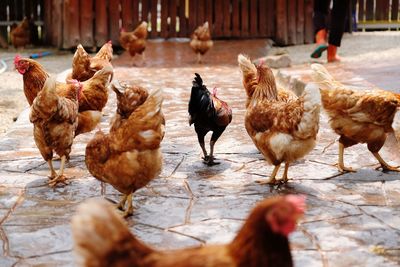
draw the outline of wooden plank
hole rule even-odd
[[[86,0],[84,1],[80,1],[80,11],[81,9],[80,16],[80,43],[85,47],[90,47],[95,46],[93,32],[94,34],[94,19],[93,0]]]
[[[266,13],[267,19],[267,35],[268,37],[272,37],[275,36],[276,27],[275,12],[276,8],[275,7],[275,1],[268,1],[267,4],[267,9]]]
[[[267,35],[267,17],[266,13],[267,9],[267,1],[261,1],[263,0],[259,1],[258,16],[259,29],[259,33],[258,36],[261,37],[266,37]]]
[[[391,21],[396,21],[400,18],[398,17],[399,11],[399,0],[392,0],[391,13]]]
[[[313,12],[313,7],[314,5],[313,0],[305,0],[305,10],[304,8],[305,14],[304,13],[305,21],[305,28],[304,41],[306,44],[310,43],[314,43],[314,29],[312,16]],[[314,1],[319,1],[317,0],[316,0]]]
[[[52,1],[52,9],[51,7],[52,15],[52,21],[51,26],[52,24],[51,38],[52,42],[51,40],[52,45],[53,45],[59,48],[62,48],[62,42],[63,32],[64,30],[62,26],[62,21],[63,3],[59,1]]]
[[[165,1],[161,1],[161,37],[163,38],[167,38],[168,36],[168,24],[169,2],[168,0],[163,0]]]
[[[382,20],[383,18],[383,0],[376,0],[375,13],[375,20]]]
[[[244,37],[248,37],[249,35],[249,1],[247,0],[242,0],[241,3],[241,36]]]
[[[79,44],[80,40],[80,30],[79,19],[80,15],[79,4],[79,0],[70,0],[64,1],[63,14],[63,43],[62,47],[65,49],[69,49],[75,47]]]
[[[197,24],[197,0],[189,0],[189,20],[188,22],[189,24],[188,30],[191,34],[195,30],[198,25]]]
[[[132,0],[120,0],[121,8],[122,27],[127,30],[129,30],[133,28],[133,4]]]
[[[186,0],[179,0],[179,8],[178,12],[179,18],[179,32],[178,36],[181,37],[185,37],[190,36],[191,33],[188,32],[188,21],[186,15]]]
[[[8,46],[8,37],[7,26],[0,26],[0,47],[5,48],[9,47]],[[9,0],[5,0],[4,3],[2,0],[2,4],[5,5],[1,8],[0,9],[0,21],[7,21],[7,12],[6,8],[9,4]],[[50,0],[46,0],[48,1]]]
[[[44,16],[44,25],[42,28],[44,34],[43,41],[44,39],[44,44],[49,45],[51,45],[51,39],[52,23],[51,25],[52,18],[52,14],[51,10],[52,4],[52,0],[44,0],[44,3],[41,10]],[[1,9],[0,11],[1,13]],[[0,18],[1,20],[1,16]]]
[[[223,8],[223,37],[230,37],[231,35],[231,11],[230,13],[231,5],[231,0],[224,0],[222,8]],[[256,1],[258,0],[254,0]]]
[[[389,0],[381,0],[382,2],[382,20],[388,21],[389,19],[389,8],[390,4]]]
[[[156,0],[151,0],[150,12],[151,16],[151,29],[150,36],[154,38],[159,36],[157,30],[157,11],[158,1]]]
[[[120,14],[119,7],[120,1],[118,0],[111,0],[113,1],[109,1],[109,10],[108,8],[109,14],[108,18],[109,20],[109,38],[112,42],[114,45],[119,43],[118,38],[119,40],[119,34],[120,30],[119,25]]]
[[[250,22],[250,37],[257,37],[258,35],[258,9],[257,0],[250,0],[250,4],[249,8],[250,12],[249,16]]]
[[[365,0],[358,0],[358,11],[357,9],[358,17],[358,21],[364,21],[365,11]]]
[[[139,24],[140,20],[139,7],[139,0],[132,0],[132,12],[133,16],[132,25],[132,29],[126,29],[129,31],[133,30],[133,27]]]
[[[108,22],[107,5],[105,1],[103,0],[95,0],[95,28],[94,26],[95,41],[94,46],[99,47],[109,40]]]
[[[213,30],[214,21],[213,18],[214,7],[213,0],[205,0],[205,15],[204,19],[205,23],[207,20],[209,23],[211,33]]]
[[[297,8],[296,1],[287,1],[287,14],[288,18],[287,22],[288,24],[287,28],[288,32],[288,44],[291,45],[297,44],[297,36],[296,32],[297,26],[296,28],[297,20],[296,22]]]
[[[277,24],[275,36],[276,42],[280,45],[287,45],[288,43],[288,22],[287,24],[288,19],[287,4],[287,0],[277,0],[276,3],[276,26]]]
[[[297,5],[296,24],[296,38],[297,44],[304,44],[304,36],[305,20],[304,16],[305,12],[304,0],[297,0]]]
[[[240,9],[239,0],[232,0],[232,14],[231,12],[232,20],[232,32],[231,36],[234,37],[239,37],[240,35]]]
[[[169,15],[170,19],[169,32],[169,36],[167,37],[176,37],[177,35],[176,29],[177,15],[177,0],[169,0]]]
[[[142,15],[141,20],[144,21],[148,22],[149,20],[149,4],[148,0],[142,0]],[[166,0],[162,1],[163,2]]]
[[[215,19],[213,27],[213,36],[218,37],[222,37],[223,35],[223,19],[224,21],[223,12],[223,4],[221,0],[219,1],[215,1],[214,4],[215,15]]]
[[[366,20],[369,21],[374,20],[374,0],[366,0]]]
[[[205,20],[205,11],[206,1],[204,0],[197,0],[197,20],[196,24],[199,25],[204,24]]]

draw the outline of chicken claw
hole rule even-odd
[[[338,163],[334,164],[333,166],[337,167],[339,172],[343,173],[352,172],[357,172],[357,171],[350,167],[345,167],[345,166]]]
[[[256,180],[256,184],[257,183],[261,185],[267,184],[272,185],[276,185],[280,184],[280,181],[277,181],[276,178],[276,174],[277,174],[280,167],[280,164],[275,166],[273,171],[271,175],[269,180],[265,181],[266,180]]]
[[[61,183],[65,185],[68,185],[70,183],[67,178],[67,177],[63,175],[59,175],[49,181],[48,184],[51,187],[56,187],[57,185],[57,184]]]

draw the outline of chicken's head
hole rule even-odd
[[[298,219],[302,217],[305,211],[305,197],[301,195],[288,195],[283,197],[281,201],[275,203],[268,211],[265,215],[265,218],[271,229],[275,233],[280,234],[284,236],[288,236],[292,232],[295,230]]]
[[[23,75],[24,74],[28,71],[31,65],[29,61],[30,60],[24,59],[19,55],[16,55],[14,59],[14,64],[15,68],[19,73]]]

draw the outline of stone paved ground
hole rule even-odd
[[[337,160],[337,144],[329,145],[337,138],[327,125],[327,117],[323,114],[321,118],[321,127],[316,148],[302,160],[295,163],[289,170],[290,181],[286,186],[274,187],[255,184],[256,179],[266,179],[272,170],[254,147],[243,126],[245,95],[236,61],[237,52],[245,52],[254,57],[264,55],[265,42],[256,40],[239,44],[235,43],[219,42],[205,59],[207,64],[197,66],[193,64],[186,43],[167,43],[164,50],[156,44],[152,44],[147,51],[148,64],[142,68],[128,68],[126,55],[115,60],[115,78],[139,84],[151,90],[160,87],[164,89],[165,101],[163,107],[167,121],[166,135],[162,144],[164,164],[160,177],[135,194],[134,203],[136,210],[128,223],[134,233],[145,241],[159,248],[176,248],[231,240],[254,204],[265,197],[291,192],[306,194],[308,210],[297,231],[290,237],[296,266],[398,266],[400,262],[400,183],[398,173],[384,173],[373,169],[378,165],[362,144],[346,150],[345,159],[347,164],[358,169],[357,173],[340,175],[333,165]],[[52,189],[45,185],[48,167],[41,157],[33,141],[32,131],[27,109],[20,116],[17,122],[0,141],[0,261],[0,266],[74,266],[70,225],[70,218],[79,203],[88,198],[102,196],[103,191],[99,182],[87,172],[84,162],[84,147],[93,134],[80,135],[75,141],[66,173],[73,180],[69,186]],[[187,103],[194,71],[199,72],[209,87],[218,86],[220,97],[229,103],[233,110],[233,121],[216,145],[216,155],[222,164],[208,168],[201,161],[201,155],[194,129],[187,125]],[[340,80],[356,85],[367,86],[371,83],[340,65],[334,65],[329,68]],[[101,127],[106,130],[109,121],[115,111],[115,96],[111,93]],[[284,70],[282,76],[296,76],[301,80],[307,80],[307,65]],[[397,152],[390,143],[383,151],[383,157],[393,164],[400,162]],[[107,186],[103,196],[117,201],[118,194],[111,186]]]

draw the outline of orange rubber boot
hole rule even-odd
[[[327,61],[330,62],[340,62],[341,59],[340,58],[337,54],[337,46],[331,45],[329,45],[327,51]]]
[[[327,43],[327,31],[324,29],[319,30],[316,34],[315,37],[316,44],[323,44]]]

